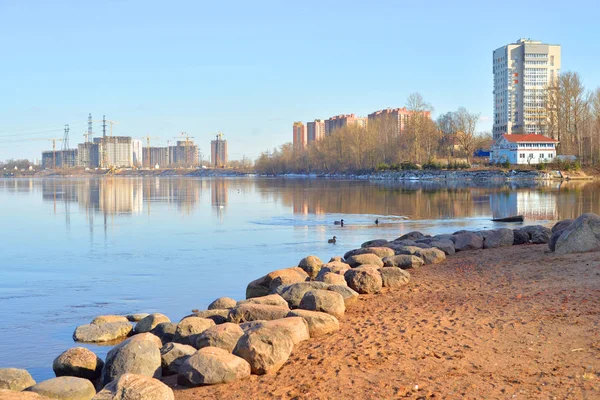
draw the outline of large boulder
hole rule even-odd
[[[211,310],[193,310],[193,314],[186,317],[193,316],[201,318],[205,318],[213,320],[216,324],[220,324],[228,322],[228,318],[230,309],[213,309]]]
[[[470,232],[464,232],[453,235],[452,239],[453,239],[455,247],[456,252],[463,251],[481,249],[483,248],[483,241],[482,237],[474,233]]]
[[[36,393],[24,391],[16,391],[5,389],[0,389],[0,399],[3,400],[51,400],[50,398]]]
[[[153,313],[144,318],[137,323],[134,329],[135,334],[150,332],[153,329],[160,323],[167,322],[171,322],[169,318],[163,314],[157,313]]]
[[[107,342],[116,340],[127,337],[132,331],[133,327],[130,322],[111,322],[113,323],[91,324],[80,325],[76,328],[73,334],[73,340],[81,342]]]
[[[291,338],[294,345],[310,338],[310,334],[307,322],[302,317],[288,317],[269,321],[257,321],[251,326],[244,330],[244,334],[252,329],[256,329],[260,327],[266,327],[281,330]]]
[[[175,342],[187,345],[195,346],[198,338],[204,331],[213,326],[215,326],[215,322],[211,319],[195,317],[186,317],[179,322],[173,340]]]
[[[15,391],[21,391],[32,386],[36,384],[35,380],[31,376],[28,371],[23,369],[9,368],[0,368],[0,389],[5,389]]]
[[[340,329],[339,321],[333,316],[329,314],[321,312],[297,309],[289,312],[288,316],[289,318],[296,317],[302,317],[306,322],[308,326],[310,337],[313,338],[323,336],[334,332]]]
[[[507,228],[500,228],[498,229],[482,231],[484,242],[483,248],[496,248],[501,247],[512,246],[514,242],[514,234],[512,230]]]
[[[331,261],[331,262],[324,264],[319,272],[318,276],[317,274],[317,280],[322,274],[329,273],[334,273],[342,275],[349,269],[351,268],[349,264],[339,261]]]
[[[432,240],[429,244],[432,248],[436,248],[442,251],[447,255],[450,255],[455,254],[455,248],[454,244],[451,240],[447,239],[440,239],[438,240]]]
[[[217,347],[232,352],[238,340],[244,333],[242,329],[238,324],[232,323],[225,323],[211,327],[204,331],[198,338],[195,346],[199,349],[206,347]]]
[[[419,268],[424,265],[424,260],[418,256],[405,254],[401,254],[390,257],[383,258],[384,267],[396,267],[404,269]]]
[[[301,300],[305,293],[310,290],[317,289],[326,289],[329,285],[325,283],[313,281],[314,282],[301,282],[290,285],[286,287],[282,290],[281,295],[287,302],[290,308],[298,308]]]
[[[383,263],[380,257],[374,254],[360,254],[349,257],[346,261],[353,269],[362,265],[375,265],[383,267]]]
[[[187,359],[198,350],[195,347],[178,343],[171,342],[162,346],[160,350],[161,356],[161,366],[163,375],[173,375],[178,373],[180,368]]]
[[[53,361],[53,371],[57,377],[64,376],[71,376],[83,378],[92,381],[100,377],[104,363],[99,357],[89,349],[81,347],[75,347],[64,352]]]
[[[386,245],[388,242],[388,240],[384,239],[375,239],[363,243],[361,244],[361,248],[376,247],[380,247]]]
[[[293,341],[288,333],[281,329],[263,326],[254,328],[247,331],[239,340],[233,352],[236,355],[246,360],[250,365],[252,373],[258,375],[269,374],[277,372],[289,358],[293,348]]]
[[[417,231],[413,231],[403,235],[393,241],[411,240],[413,241],[424,238],[427,236],[422,233]]]
[[[280,294],[272,294],[270,295],[264,296],[251,298],[246,300],[238,301],[236,305],[249,304],[259,304],[277,306],[289,308],[287,301],[282,298]]]
[[[530,239],[528,233],[521,229],[514,229],[513,232],[514,239],[513,241],[513,245],[520,245],[529,243]]]
[[[374,254],[381,258],[394,255],[394,250],[389,247],[383,247],[379,246],[381,247],[369,247],[357,249],[353,250],[354,254],[349,255],[351,256],[353,255],[368,254]]]
[[[323,274],[319,273],[315,281],[323,282],[330,285],[346,285],[345,279],[343,275],[331,272],[327,272]]]
[[[104,386],[121,375],[128,373],[138,374],[151,377],[161,377],[161,358],[160,349],[162,346],[160,339],[151,333],[142,333],[128,339],[116,346],[108,352],[102,374],[102,381]]]
[[[416,251],[415,255],[422,259],[426,265],[440,263],[446,260],[446,256],[445,252],[437,248],[431,247],[433,248],[422,248]]]
[[[174,336],[177,329],[177,323],[169,322],[163,322],[155,326],[150,332],[156,336],[161,340],[162,344],[165,344],[173,341]]]
[[[354,304],[358,301],[359,294],[354,290],[347,286],[347,282],[346,284],[345,280],[343,285],[331,285],[326,289],[340,294],[344,300],[345,308]]]
[[[526,232],[527,232],[530,238],[531,243],[538,244],[544,244],[549,242],[552,232],[550,229],[540,225],[535,225],[533,226],[526,226],[521,229]]]
[[[134,313],[132,314],[125,315],[129,322],[138,322],[149,315],[148,313]]]
[[[174,400],[174,394],[171,388],[170,388],[159,380],[145,376],[136,374],[123,374],[103,388],[92,400]]]
[[[103,316],[98,316],[92,320],[91,324],[99,324],[117,322],[129,322],[129,320],[126,316],[116,315],[101,315]]]
[[[270,320],[282,318],[289,312],[289,308],[287,307],[259,304],[244,304],[237,306],[230,311],[229,320],[234,323],[240,323],[249,321],[264,320]]]
[[[199,350],[195,354],[188,358],[181,368],[178,376],[177,383],[186,386],[212,385],[231,382],[247,378],[251,375],[251,369],[249,363],[245,360],[223,349],[215,347],[206,347]]]
[[[298,267],[289,268],[273,271],[266,275],[249,283],[246,290],[246,297],[247,299],[255,297],[265,296],[272,293],[270,289],[274,289],[283,284],[290,284],[298,282],[303,282],[309,279],[308,275],[305,271]]]
[[[310,255],[304,258],[299,262],[298,267],[304,270],[312,280],[316,277],[322,267],[323,263],[319,257]]]
[[[577,253],[600,250],[600,216],[593,213],[585,213],[574,220],[563,232],[557,240],[555,246],[555,253],[560,254]]]
[[[53,399],[62,400],[91,400],[96,394],[95,388],[91,381],[82,378],[67,376],[63,376],[50,379],[39,383],[28,389],[30,391]]]
[[[567,228],[573,223],[572,218],[557,222],[551,229],[552,234],[548,242],[548,246],[550,250],[554,252],[555,250],[556,243],[558,239]]]
[[[299,308],[314,311],[324,312],[332,315],[339,319],[343,318],[345,311],[345,305],[343,296],[337,292],[326,290],[311,290],[306,292],[300,303]]]
[[[400,268],[396,267],[385,267],[381,269],[382,281],[383,287],[395,288],[399,287],[404,286],[409,282],[410,278],[410,274],[406,271]]]
[[[221,297],[208,304],[210,305],[206,308],[209,310],[222,309],[229,309],[234,307],[237,305],[237,301],[231,298],[227,297]]]
[[[382,288],[382,280],[381,273],[377,270],[378,266],[362,266],[360,267],[351,269],[345,273],[345,278],[348,286],[360,294],[371,294],[380,292]]]

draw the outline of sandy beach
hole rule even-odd
[[[174,377],[164,379],[174,389],[176,400],[208,398],[229,399],[378,399],[411,398],[478,399],[482,398],[589,399],[600,398],[600,339],[599,335],[600,289],[600,253],[575,254],[563,256],[547,253],[547,245],[524,245],[503,248],[462,252],[449,257],[445,262],[411,271],[411,282],[403,288],[374,295],[361,295],[358,304],[348,309],[341,323],[341,330],[331,335],[303,342],[296,346],[289,360],[277,374],[268,376],[252,376],[246,380],[217,386],[186,389],[177,386]]]

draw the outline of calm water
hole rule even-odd
[[[414,229],[432,233],[445,233],[464,228],[489,228],[498,226],[488,220],[492,217],[525,214],[527,224],[547,224],[588,211],[600,213],[600,187],[598,183],[563,184],[557,183],[517,183],[472,187],[462,183],[447,185],[436,183],[393,183],[315,180],[155,178],[118,178],[74,179],[0,179],[0,217],[3,225],[0,245],[0,367],[27,368],[37,381],[52,377],[51,362],[62,351],[74,346],[71,336],[76,325],[90,322],[96,315],[141,312],[162,312],[177,321],[195,308],[202,309],[217,297],[226,296],[242,300],[248,282],[272,270],[296,265],[303,256],[315,254],[326,260],[374,238],[392,239]],[[103,358],[109,348],[89,344]],[[332,224],[340,217],[348,223],[343,229]],[[326,243],[334,234],[338,239],[336,246]],[[378,227],[373,222],[377,217],[381,222]]]

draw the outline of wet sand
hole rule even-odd
[[[412,280],[405,288],[361,297],[357,305],[347,310],[339,332],[322,338],[311,339],[296,346],[289,360],[277,374],[270,376],[252,376],[247,380],[218,386],[183,389],[177,386],[173,377],[166,380],[174,389],[176,400],[208,398],[229,399],[351,399],[435,398],[452,399],[473,398],[600,399],[600,253],[559,256],[546,252],[547,245],[526,245],[500,249],[463,252],[450,257],[446,262],[411,271]]]

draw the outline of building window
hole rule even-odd
[[[551,153],[549,153],[548,156],[549,159],[553,158]]]
[[[523,153],[522,152],[519,156],[521,157],[519,158],[525,158],[525,154]]]

